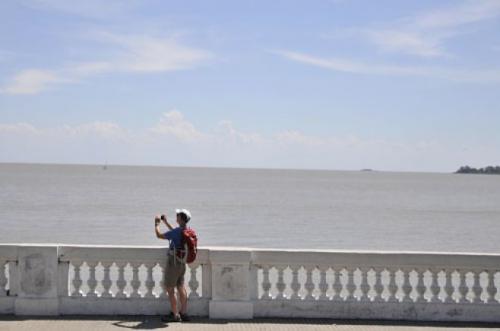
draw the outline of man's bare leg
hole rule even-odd
[[[187,310],[187,293],[185,288],[184,285],[179,285],[181,286],[177,286],[177,288],[179,295],[181,306],[180,313],[182,314],[186,314]]]
[[[177,302],[175,294],[175,288],[173,287],[169,288],[167,288],[166,291],[167,291],[171,307],[171,310],[175,317],[176,316],[179,314],[177,307]]]

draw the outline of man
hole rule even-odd
[[[171,314],[167,317],[162,317],[162,321],[171,321],[175,322],[186,321],[190,321],[187,312],[187,296],[186,289],[184,285],[184,276],[186,269],[186,263],[176,256],[176,250],[183,250],[182,243],[182,232],[191,218],[190,212],[185,209],[176,209],[176,214],[178,227],[174,228],[169,224],[165,215],[155,216],[155,230],[157,238],[170,240],[169,248],[164,276],[164,286],[168,294],[171,306]],[[162,234],[159,229],[160,225],[160,221],[163,221],[169,230]],[[180,301],[180,311],[178,308],[178,303],[175,294],[175,288],[177,288]]]

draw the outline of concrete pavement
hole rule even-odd
[[[139,330],[144,329],[162,329],[168,327],[168,330],[194,330],[198,331],[205,330],[215,331],[220,330],[233,330],[252,331],[256,330],[293,331],[325,330],[378,331],[386,330],[391,331],[439,331],[458,330],[462,331],[473,330],[500,330],[500,324],[458,323],[431,323],[415,322],[340,320],[324,319],[257,319],[245,321],[237,320],[211,320],[204,318],[195,318],[189,323],[163,323],[158,316],[75,316],[51,317],[25,317],[0,315],[0,331],[25,331],[32,330],[63,331],[118,330],[135,329]]]

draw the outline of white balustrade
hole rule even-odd
[[[374,283],[375,296],[373,299],[374,302],[379,302],[377,303],[383,302],[385,301],[383,297],[381,296],[383,295],[384,287],[382,281],[382,273],[384,270],[384,268],[377,267],[379,268],[374,268],[375,276],[375,285]]]
[[[467,271],[465,270],[460,270],[458,271],[459,275],[459,282],[458,291],[460,296],[459,297],[459,303],[460,303],[464,304],[469,302],[467,299],[468,288],[466,283],[466,279]]]
[[[262,285],[263,295],[262,293],[261,299],[271,299],[270,291],[271,285],[269,277],[269,267],[267,266],[263,266],[262,270],[263,278]]]
[[[286,287],[286,283],[284,281],[284,271],[286,267],[287,266],[280,265],[275,268],[277,268],[278,276],[276,286],[276,288],[278,292],[276,296],[276,299],[285,299],[286,297],[284,293]]]
[[[368,281],[368,274],[369,268],[364,267],[360,269],[361,273],[361,283],[360,285],[361,295],[359,299],[362,301],[370,301],[370,299],[368,295],[370,288]]]
[[[453,298],[454,288],[452,282],[452,274],[454,270],[452,269],[446,269],[445,271],[444,269],[445,275],[445,282],[444,291],[446,295],[445,302],[446,303],[454,303],[455,301]]]
[[[320,291],[319,300],[328,300],[329,298],[327,294],[328,289],[327,276],[327,270],[330,268],[321,265],[320,270],[320,281],[319,286],[318,286]]]
[[[304,285],[305,290],[306,288],[307,294],[305,297],[306,300],[314,300],[315,298],[313,295],[313,293],[315,286],[312,279],[312,273],[314,268],[310,266],[308,266],[304,269],[306,269],[306,275],[307,279]]]
[[[497,288],[495,285],[495,272],[489,269],[488,274],[488,280],[487,291],[488,295],[487,300],[488,303],[498,303],[497,298],[496,300],[496,295],[498,292]]]
[[[389,281],[388,289],[390,294],[389,295],[388,301],[391,302],[398,302],[397,294],[398,290],[398,286],[396,282],[396,274],[398,270],[395,268],[391,268],[389,271],[389,277],[390,283]]]
[[[354,295],[355,289],[356,291],[356,286],[354,282],[354,268],[350,267],[346,267],[347,277],[347,283],[345,286],[346,291],[347,289],[347,294],[345,298],[346,301],[353,301],[356,299]]]
[[[153,291],[155,283],[153,277],[153,269],[157,263],[151,262],[145,264],[146,267],[147,279],[145,280],[146,292],[144,295],[145,298],[154,298],[155,296],[153,293]]]
[[[293,292],[291,296],[291,299],[300,299],[299,290],[300,292],[301,285],[298,280],[298,272],[300,268],[300,266],[294,265],[295,266],[291,266],[292,274],[292,281],[290,286]]]
[[[189,298],[191,299],[198,298],[199,296],[198,292],[199,282],[197,278],[197,274],[198,266],[196,265],[194,266],[190,266],[188,267],[190,278],[188,284],[190,291]]]
[[[86,295],[86,296],[91,297],[97,297],[96,286],[97,288],[96,271],[96,267],[98,263],[99,262],[93,261],[88,261],[87,264],[89,268],[89,277],[87,283],[89,290]]]
[[[339,301],[343,300],[343,299],[341,295],[342,287],[340,276],[340,270],[338,269],[333,269],[334,275],[334,280],[332,286],[333,291],[334,289],[334,294],[332,299],[335,301]]]
[[[199,258],[195,264],[189,265],[185,276],[191,310],[196,314],[215,317],[226,312],[244,312],[226,316],[227,318],[259,316],[280,317],[311,317],[407,319],[431,320],[500,321],[499,282],[500,254],[480,254],[314,251],[215,248],[199,250]],[[48,311],[63,314],[158,314],[168,311],[168,301],[163,286],[166,252],[164,248],[148,247],[85,246],[41,246],[42,255],[33,254],[38,248],[31,246],[0,245],[0,314],[13,313],[22,308],[25,301],[36,302],[36,295],[21,282],[29,282],[31,278],[24,275],[29,271],[18,266],[17,259],[38,259],[37,266],[56,265],[48,274],[54,280],[48,286],[56,286],[55,292],[45,290],[43,298]],[[31,303],[25,307],[38,308]],[[51,262],[43,262],[47,255]],[[58,252],[51,258],[52,252]]]
[[[102,261],[104,275],[103,279],[101,283],[103,287],[103,292],[102,290],[101,297],[104,298],[108,298],[112,297],[112,294],[110,290],[112,285],[112,282],[110,276],[110,268],[113,263],[110,261]]]
[[[163,286],[163,277],[165,262],[161,260],[165,256],[165,250],[144,248],[139,249],[131,248],[119,248],[111,247],[107,248],[70,246],[62,249],[63,253],[62,261],[69,261],[73,267],[70,282],[72,286],[70,297],[86,299],[167,299]],[[200,261],[189,267],[185,277],[190,300],[202,299],[198,291],[201,281],[198,277],[198,271],[204,272],[202,267],[206,262],[207,252],[202,252]],[[88,265],[88,272],[82,268]],[[84,292],[84,285],[89,291]],[[86,274],[84,279],[82,276],[82,272]],[[155,292],[155,286],[160,290]]]
[[[482,303],[481,296],[482,292],[482,288],[480,285],[480,281],[479,279],[480,275],[480,271],[476,270],[477,271],[473,271],[473,278],[474,282],[473,284],[472,291],[474,296],[473,301],[473,303]]]
[[[432,319],[455,320],[482,320],[486,319],[493,320],[500,308],[498,284],[500,260],[500,255],[490,254],[467,254],[355,252],[253,250],[253,262],[264,273],[259,284],[264,293],[257,302],[258,316],[303,316],[324,317],[329,315],[325,311],[330,311],[332,316],[340,318],[386,318],[411,319],[410,312]],[[289,266],[291,277],[285,283],[283,275],[284,266]],[[276,277],[272,277],[269,270],[277,269]],[[286,288],[291,290],[291,296],[283,295]],[[309,311],[305,314],[304,309],[314,309]],[[339,308],[346,304],[349,308]]]
[[[417,270],[416,268],[417,276],[417,284],[415,288],[417,293],[417,297],[416,302],[423,303],[427,302],[426,298],[425,297],[426,287],[424,283],[424,275],[427,269],[423,268],[418,268]]]
[[[130,295],[131,298],[138,298],[142,296],[139,293],[139,288],[141,284],[139,280],[139,267],[143,264],[140,262],[132,262],[131,265],[132,269],[133,277],[130,283],[133,289]]]
[[[81,289],[80,289],[83,283],[80,273],[80,269],[83,263],[83,261],[75,260],[77,261],[73,261],[74,271],[74,277],[72,281],[72,282],[74,289],[71,295],[75,297],[78,297],[83,296]]]
[[[439,298],[439,296],[441,288],[439,285],[438,281],[440,269],[432,268],[429,270],[431,274],[431,282],[430,289],[431,295],[430,302],[433,303],[437,303],[441,302]],[[465,299],[465,294],[464,297]]]

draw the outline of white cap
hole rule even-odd
[[[185,209],[177,209],[175,210],[176,214],[181,214],[181,213],[186,215],[187,216],[187,220],[188,222],[191,218],[191,212],[190,214],[189,210]]]

